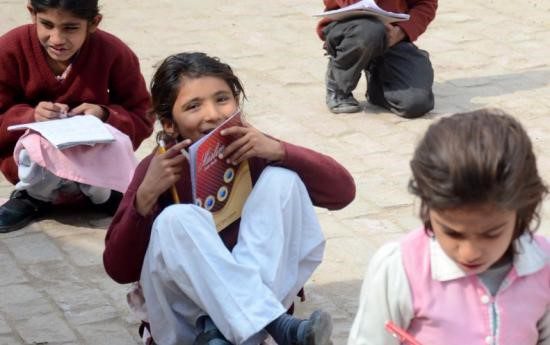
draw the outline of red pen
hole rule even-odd
[[[403,329],[397,326],[391,321],[387,321],[385,324],[385,329],[395,337],[401,342],[405,344],[416,345],[422,345],[421,343],[416,340],[413,336],[409,334]]]

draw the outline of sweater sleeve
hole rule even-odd
[[[134,150],[138,148],[142,141],[151,135],[153,128],[154,118],[147,113],[150,106],[150,98],[142,75],[140,69],[138,58],[127,46],[120,42],[120,52],[113,63],[109,80],[109,104],[102,105],[108,109],[108,116],[106,122],[122,131],[128,135],[132,141]]]
[[[416,41],[421,34],[425,32],[429,24],[435,17],[438,3],[437,0],[408,0],[409,9],[408,13],[410,17],[409,21],[398,22],[397,25],[401,27],[411,42]]]
[[[384,326],[386,322],[390,320],[399,327],[407,329],[414,314],[410,289],[403,265],[399,243],[389,243],[380,248],[370,261],[361,291],[358,310],[351,329],[347,345],[375,345],[379,344],[392,345],[399,345],[399,341],[386,331]]]
[[[355,183],[350,173],[341,165],[336,161],[330,157],[306,148],[283,142],[285,153],[285,158],[279,165],[294,171],[300,176],[306,187],[314,205],[332,210],[340,209],[352,202],[355,197],[356,188]]]
[[[24,90],[19,73],[21,69],[16,52],[17,38],[19,36],[13,33],[8,33],[0,38],[0,46],[3,47],[0,51],[0,151],[12,150],[16,142],[22,133],[21,131],[10,132],[6,130],[10,125],[34,122],[34,107],[26,103],[23,97]]]
[[[105,247],[103,255],[103,261],[105,269],[109,276],[114,280],[122,284],[139,281],[141,269],[149,241],[151,228],[154,220],[158,212],[156,209],[149,215],[145,217],[139,214],[135,207],[135,199],[138,188],[144,177],[152,157],[148,157],[140,163],[112,221],[105,238]]]

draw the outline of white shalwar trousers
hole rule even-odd
[[[216,231],[212,216],[208,211],[193,205],[172,205],[163,210],[153,224],[150,241],[143,265],[140,279],[153,338],[159,345],[192,344],[198,332],[195,327],[197,319],[206,313],[230,342],[234,344],[259,344],[267,335],[263,328],[286,311],[299,291],[322,260],[325,242],[316,214],[304,184],[295,172],[277,167],[267,167],[262,173],[246,202],[241,219],[238,241],[232,252],[227,249]]]
[[[22,149],[19,153],[18,166],[18,173],[19,181],[15,186],[15,190],[26,190],[30,196],[41,201],[54,202],[59,199],[60,195],[70,196],[77,195],[81,193],[88,197],[94,204],[100,204],[107,201],[111,193],[110,189],[75,182],[59,177],[32,160],[26,149]]]

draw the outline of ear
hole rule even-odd
[[[32,23],[35,24],[36,24],[36,12],[29,2],[27,5],[27,11],[28,9],[30,16],[31,14]]]
[[[176,138],[179,133],[176,126],[174,121],[170,119],[162,119],[161,122],[161,124],[165,133]]]
[[[97,14],[90,22],[88,32],[91,33],[95,32],[98,26],[102,19],[102,15],[101,14]]]

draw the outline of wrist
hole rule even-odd
[[[144,217],[150,214],[154,207],[157,201],[159,196],[153,192],[148,190],[144,184],[141,184],[138,188],[135,199],[135,207],[138,213]]]

